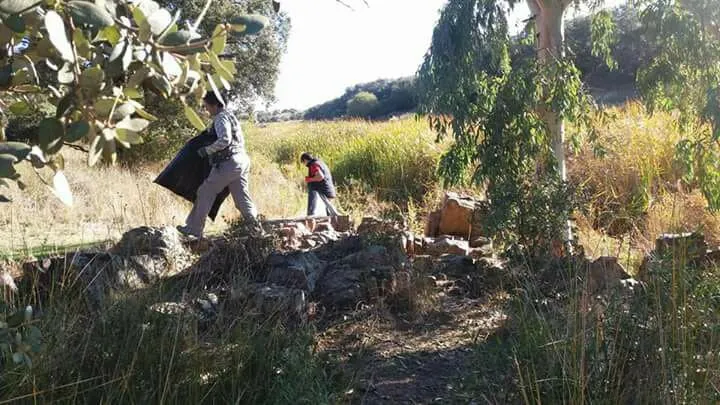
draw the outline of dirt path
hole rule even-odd
[[[500,327],[506,317],[501,308],[507,297],[500,294],[495,296],[476,299],[448,296],[441,293],[434,312],[412,321],[391,315],[387,311],[371,310],[359,311],[347,316],[346,320],[327,329],[319,336],[319,349],[336,357],[354,377],[355,384],[347,394],[348,402],[354,404],[418,404],[472,402],[467,398],[463,398],[459,385],[464,377],[473,372],[474,348]]]

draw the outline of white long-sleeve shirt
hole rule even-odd
[[[209,156],[230,146],[232,147],[234,153],[244,152],[244,138],[240,124],[236,117],[227,110],[222,110],[213,120],[212,125],[218,139],[212,144],[205,148]]]

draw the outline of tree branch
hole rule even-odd
[[[80,151],[85,153],[89,153],[89,150],[79,145],[64,142],[63,145]]]

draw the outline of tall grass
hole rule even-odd
[[[138,226],[157,226],[182,224],[192,205],[152,182],[167,162],[138,164],[131,168],[119,166],[87,167],[86,154],[73,150],[64,151],[66,166],[66,175],[74,195],[74,204],[71,208],[63,205],[34,174],[28,163],[17,166],[27,187],[24,191],[15,188],[1,190],[13,202],[0,204],[0,256],[22,254],[26,255],[63,249],[71,246],[118,239],[125,231]],[[261,214],[269,218],[294,216],[304,211],[305,195],[299,184],[286,178],[277,165],[261,154],[253,154],[250,179],[250,193]],[[207,233],[219,233],[227,224],[240,215],[230,196],[223,205],[216,222],[208,221]]]
[[[306,122],[268,125],[264,127],[250,127],[247,132],[251,151],[261,151],[284,167],[287,174],[301,181],[306,170],[300,166],[299,157],[302,152],[309,152],[323,159],[330,167],[338,185],[345,188],[360,187],[367,193],[373,193],[384,199],[398,201],[410,198],[421,200],[425,193],[437,185],[436,168],[443,146],[435,143],[435,136],[424,120],[409,117],[394,121],[375,123],[364,121]]]
[[[720,289],[717,267],[703,268],[692,265],[681,252],[652,268],[645,287],[632,292],[614,287],[603,298],[587,297],[586,285],[579,280],[585,276],[583,268],[570,264],[549,269],[531,269],[517,279],[517,287],[508,307],[508,321],[499,337],[477,345],[476,358],[479,373],[467,377],[470,395],[475,397],[497,393],[497,381],[485,377],[489,372],[505,377],[504,396],[494,398],[499,403],[546,404],[714,404],[720,402],[720,335],[717,297]],[[586,305],[589,301],[593,303],[591,311]]]
[[[607,110],[598,115],[594,125],[603,154],[599,156],[590,144],[585,145],[580,154],[569,159],[569,172],[572,182],[583,186],[587,194],[592,221],[596,227],[603,229],[614,236],[631,231],[640,226],[647,209],[663,194],[676,191],[682,172],[674,165],[675,145],[683,136],[676,124],[676,118],[669,114],[661,113],[649,116],[640,104],[630,103],[622,107]]]
[[[30,368],[5,362],[0,377],[0,403],[115,404],[329,404],[346,382],[332,363],[313,353],[313,327],[290,322],[283,314],[268,316],[254,313],[242,300],[222,296],[223,288],[216,289],[222,298],[209,321],[186,310],[163,312],[156,310],[155,304],[178,301],[191,304],[195,298],[205,296],[205,285],[185,279],[164,281],[142,290],[108,294],[100,310],[89,309],[86,302],[87,286],[56,283],[41,303],[35,300],[35,294],[24,294],[15,304],[21,308],[30,303],[40,311],[34,323],[43,331],[43,343]],[[238,273],[224,287],[231,290],[244,288],[247,279]],[[229,263],[230,268],[237,268],[237,264]]]

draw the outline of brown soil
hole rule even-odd
[[[472,403],[471,399],[463,396],[462,380],[474,372],[475,348],[500,328],[506,318],[502,305],[507,299],[507,295],[503,293],[477,299],[440,294],[434,311],[416,319],[405,319],[400,315],[392,315],[389,310],[371,309],[359,310],[345,316],[343,320],[328,327],[318,337],[318,351],[330,355],[341,362],[346,372],[353,376],[353,386],[346,392],[345,401],[351,404],[409,404]]]

